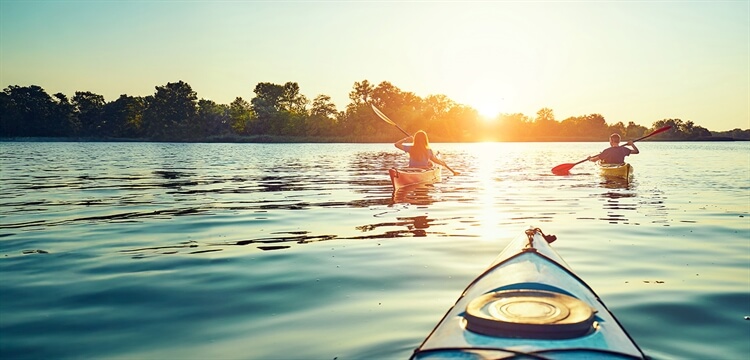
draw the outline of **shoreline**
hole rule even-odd
[[[189,140],[166,140],[131,138],[101,138],[79,137],[0,137],[0,142],[125,142],[181,143],[391,143],[391,141],[384,141],[380,138],[335,138],[329,137],[325,138],[260,135],[256,136],[231,136]],[[524,142],[602,142],[602,139],[580,138],[556,138],[508,140],[466,141],[447,141],[437,138],[430,142],[437,143],[468,143],[491,142],[505,142],[509,143]],[[683,139],[660,139],[643,141],[666,142],[721,142],[750,141],[746,139],[739,139],[727,137],[709,137],[711,138]]]

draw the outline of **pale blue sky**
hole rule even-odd
[[[679,118],[716,131],[750,128],[750,1],[366,1],[68,1],[0,0],[0,87],[38,85],[51,94],[61,92],[71,97],[75,91],[89,91],[103,95],[108,102],[123,94],[142,96],[154,94],[154,87],[181,80],[190,84],[200,97],[227,104],[239,96],[249,101],[258,82],[297,82],[305,96],[330,95],[340,111],[349,103],[348,94],[356,81],[367,80],[374,84],[384,81],[422,97],[438,93],[483,111],[520,112],[532,117],[543,106],[553,109],[557,120],[600,112],[609,123],[633,121],[646,126],[665,118]]]

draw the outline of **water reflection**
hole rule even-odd
[[[401,230],[396,230],[386,231],[382,234],[378,234],[354,237],[354,239],[394,238],[407,236],[418,237],[423,237],[427,235],[431,224],[435,223],[435,220],[423,215],[418,216],[408,217],[398,217],[396,222],[387,222],[358,226],[357,229],[363,232],[371,232],[382,227],[393,227],[406,228]],[[434,234],[438,232],[430,232]]]
[[[286,249],[290,248],[294,244],[301,244],[332,240],[339,238],[335,235],[314,235],[307,231],[292,231],[288,232],[275,232],[267,236],[234,241],[203,243],[194,240],[184,241],[177,244],[160,246],[143,247],[121,250],[120,253],[131,255],[135,259],[139,259],[161,255],[184,254],[200,254],[221,251],[228,247],[237,246],[245,246],[252,245],[259,250],[266,251]]]
[[[638,202],[627,200],[637,200],[637,193],[635,184],[627,179],[616,177],[608,177],[602,176],[599,185],[606,190],[598,195],[605,201],[602,206],[606,216],[598,219],[614,224],[619,223],[628,223],[628,215],[638,210]]]
[[[602,187],[610,189],[630,189],[632,185],[633,189],[634,187],[632,178],[631,180],[617,177],[602,177],[602,181],[599,183]]]
[[[391,205],[403,203],[422,206],[433,204],[435,200],[432,193],[436,191],[434,184],[421,184],[402,188],[393,192],[391,199]]]
[[[446,175],[441,183],[417,185],[393,192],[386,169],[406,165],[407,157],[396,151],[360,151],[361,146],[342,148],[334,144],[322,147],[268,145],[240,146],[236,145],[140,144],[87,144],[88,152],[60,144],[60,149],[69,150],[67,167],[50,166],[49,161],[38,161],[58,153],[36,154],[34,161],[12,161],[3,170],[0,197],[0,230],[19,232],[64,229],[93,225],[132,236],[124,226],[132,224],[145,233],[163,227],[177,235],[152,247],[142,246],[125,252],[145,254],[201,253],[234,246],[251,246],[263,250],[285,249],[292,245],[339,239],[369,239],[424,236],[437,230],[454,237],[479,234],[490,238],[500,226],[553,221],[562,214],[569,213],[572,205],[580,206],[577,191],[583,189],[604,201],[605,221],[626,222],[638,211],[651,202],[641,199],[635,183],[613,178],[592,184],[593,175],[557,177],[537,169],[549,169],[546,153],[529,152],[528,145],[492,144],[464,145],[448,155],[455,166],[466,171],[460,176]],[[242,222],[251,237],[218,242],[195,235],[197,241],[188,245],[174,239],[188,223],[208,234],[236,232],[232,221]],[[372,224],[323,223],[317,215],[321,213],[338,222],[334,214],[341,213],[343,218],[360,216],[384,222]],[[463,208],[465,216],[442,222],[439,227],[424,213]],[[92,163],[89,154],[100,154],[99,161]],[[573,196],[567,196],[560,188],[572,189]],[[139,149],[145,155],[135,156],[132,148]],[[386,145],[373,145],[371,149],[381,149]],[[108,157],[98,150],[106,148]]]
[[[194,240],[183,241],[172,245],[166,245],[142,247],[120,250],[120,253],[129,255],[136,260],[161,255],[188,254],[200,254],[221,251],[229,247],[250,245],[260,250],[265,251],[288,249],[293,245],[334,240],[366,240],[411,237],[425,237],[431,234],[444,234],[441,232],[428,230],[432,226],[445,224],[424,214],[418,216],[397,217],[394,222],[383,222],[356,226],[355,230],[365,235],[343,236],[332,234],[315,235],[308,231],[298,231],[274,232],[266,236],[250,238],[234,241],[202,243]],[[383,230],[395,228],[398,230]]]
[[[390,144],[267,145],[263,144],[0,144],[0,256],[4,279],[0,295],[4,330],[0,342],[6,358],[92,357],[122,358],[165,357],[235,357],[272,358],[275,350],[261,351],[281,333],[295,346],[286,352],[316,358],[406,358],[445,311],[445,305],[431,300],[445,298],[451,301],[484,264],[470,266],[475,259],[488,257],[525,226],[533,223],[576,238],[559,244],[567,261],[601,292],[643,348],[664,358],[710,358],[720,348],[726,358],[741,358],[749,352],[747,342],[736,342],[748,329],[742,319],[747,302],[747,252],[748,214],[748,144],[730,144],[732,151],[701,150],[700,144],[643,144],[661,150],[659,156],[639,156],[638,183],[604,182],[584,165],[571,176],[550,176],[549,169],[568,158],[599,150],[599,144],[439,144],[447,161],[464,175],[445,177],[441,183],[393,195],[386,170],[407,162]],[[156,343],[165,333],[196,328],[189,340]],[[694,309],[729,309],[699,313],[699,322],[716,326],[694,327],[696,316],[680,316]],[[680,325],[666,336],[653,327],[654,320]],[[329,323],[326,332],[299,331]],[[72,337],[90,340],[88,347],[69,341]],[[613,268],[607,258],[629,258]],[[720,239],[725,246],[712,246],[705,239]],[[700,338],[714,333],[709,346]],[[664,312],[664,305],[681,311]],[[394,323],[403,330],[394,334]],[[665,159],[675,166],[663,167]]]

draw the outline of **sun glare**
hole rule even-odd
[[[486,122],[494,121],[498,119],[499,115],[507,111],[506,106],[507,104],[504,96],[494,97],[496,96],[480,96],[473,101],[468,103],[472,106]]]
[[[488,121],[496,119],[501,112],[500,102],[483,102],[485,103],[478,104],[474,107],[484,119]]]

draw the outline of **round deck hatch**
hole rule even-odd
[[[594,310],[584,302],[571,296],[551,291],[535,290],[508,290],[488,293],[473,300],[468,304],[464,317],[467,321],[466,328],[473,332],[485,335],[494,336],[553,339],[563,339],[579,337],[587,334],[594,329]]]

